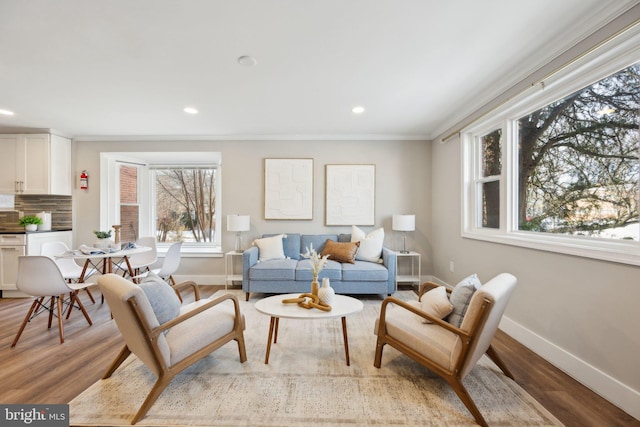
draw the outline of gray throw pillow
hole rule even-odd
[[[459,282],[452,291],[449,298],[451,303],[453,306],[453,310],[449,316],[445,320],[456,327],[460,327],[474,292],[481,287],[481,283],[476,274],[472,274]]]
[[[181,304],[173,288],[166,282],[154,273],[150,272],[142,281],[139,285],[146,295],[160,325],[177,317],[179,313]]]

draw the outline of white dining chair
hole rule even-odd
[[[137,254],[133,254],[129,256],[129,263],[134,274],[135,277],[146,271],[150,271],[150,266],[157,262],[157,251],[156,238],[152,236],[147,237],[141,237],[135,242],[137,246],[146,247],[150,247],[152,251],[148,251]]]
[[[18,272],[16,280],[16,286],[19,291],[34,297],[34,300],[29,309],[11,346],[15,347],[27,324],[38,315],[48,312],[48,328],[51,328],[53,317],[57,317],[60,340],[60,344],[64,343],[64,333],[62,319],[66,295],[70,294],[69,308],[77,304],[88,323],[92,326],[92,322],[81,301],[77,294],[78,290],[92,284],[90,283],[68,283],[62,274],[57,264],[48,256],[18,256]]]
[[[64,278],[70,283],[77,283],[82,276],[84,282],[87,278],[95,274],[96,272],[95,268],[87,268],[83,277],[82,273],[84,267],[79,265],[72,258],[57,258],[55,257],[69,251],[68,245],[61,241],[54,241],[52,242],[43,242],[41,248],[40,255],[46,256],[53,259],[58,266]],[[85,287],[85,289],[92,303],[95,303],[95,300],[89,289]]]

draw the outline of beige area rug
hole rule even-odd
[[[389,346],[385,347],[381,370],[373,366],[376,338],[372,330],[382,302],[378,297],[359,297],[364,303],[364,310],[347,318],[351,366],[346,366],[340,319],[298,321],[281,318],[277,344],[272,346],[269,364],[265,366],[264,359],[268,335],[269,317],[257,312],[254,307],[257,294],[247,303],[241,291],[233,290],[238,295],[246,321],[245,339],[249,361],[240,364],[236,342],[228,344],[177,376],[138,425],[171,426],[332,426],[340,425],[379,426],[457,426],[476,425],[471,415],[446,382]],[[100,380],[70,402],[70,422],[72,426],[127,426],[154,383],[156,377],[136,358],[131,356],[108,380]],[[562,424],[514,382],[508,378],[485,356],[465,380],[465,385],[489,424],[505,426],[554,426]],[[418,299],[411,291],[401,291],[395,295],[404,299]]]

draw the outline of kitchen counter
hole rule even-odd
[[[72,229],[70,228],[65,228],[61,229],[53,229],[45,231],[39,231],[41,230],[36,231],[28,232],[23,229],[24,230],[1,230],[0,228],[0,234],[38,234],[54,232],[65,231],[72,231]]]

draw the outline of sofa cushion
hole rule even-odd
[[[338,262],[329,259],[319,275],[319,280],[326,277],[332,280],[338,281],[342,280],[342,264]],[[312,270],[310,261],[307,259],[298,261],[295,273],[295,280],[312,282],[313,277]]]
[[[254,240],[253,244],[259,248],[259,261],[262,261],[278,259],[284,259],[285,257],[283,246],[283,239],[285,236],[283,233],[278,235],[272,236]]]
[[[284,235],[282,240],[283,244],[283,249],[285,258],[289,258],[297,260],[301,258],[300,255],[301,250],[300,245],[300,234],[294,233],[288,233]],[[279,234],[265,234],[261,237],[269,237],[276,236]]]
[[[296,266],[299,261],[290,259],[278,259],[258,263],[249,269],[249,280],[276,280],[291,281],[295,280],[295,274]]]
[[[328,255],[330,259],[340,263],[355,263],[355,256],[357,251],[360,244],[359,242],[355,242],[341,243],[328,239],[325,244],[325,246],[320,256]]]
[[[342,264],[342,281],[387,281],[389,276],[388,270],[384,265],[365,261],[357,261],[353,264],[346,263]]]
[[[450,301],[453,305],[453,311],[445,320],[459,328],[461,324],[474,292],[481,287],[481,283],[476,274],[472,274],[459,282],[454,288],[449,297]]]
[[[379,228],[367,234],[356,226],[352,226],[351,241],[354,242],[360,242],[360,246],[355,258],[358,260],[373,262],[379,262],[381,257],[382,250],[384,239],[384,228]]]

